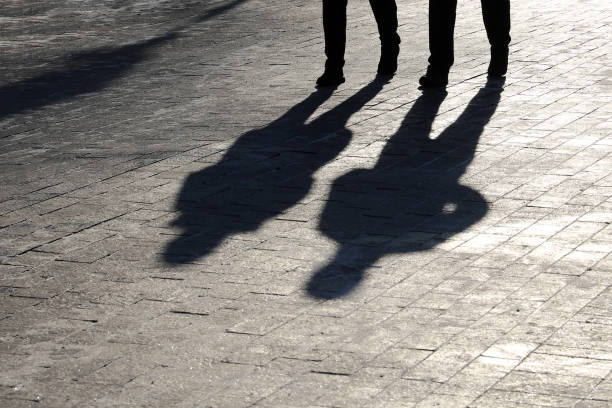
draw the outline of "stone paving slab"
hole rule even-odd
[[[398,2],[402,43],[399,72],[389,82],[374,78],[379,42],[367,1],[350,1],[346,82],[334,90],[313,90],[314,80],[321,72],[323,44],[319,1],[235,0],[4,1],[0,13],[0,280],[0,407],[250,407],[273,408],[318,407],[606,407],[612,405],[612,94],[610,45],[612,6],[600,1],[513,2],[510,68],[506,81],[487,81],[488,47],[477,0],[459,1],[456,35],[456,60],[446,92],[421,92],[416,85],[427,58],[427,1]]]

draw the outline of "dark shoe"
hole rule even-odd
[[[342,68],[344,64],[344,60],[331,60],[327,59],[325,63],[325,68],[324,72],[316,81],[317,87],[330,87],[337,86],[345,82],[345,79],[343,75],[343,70]]]
[[[377,74],[385,76],[392,75],[396,72],[397,68],[397,60],[399,53],[400,49],[399,45],[400,41],[398,36],[396,40],[390,43],[383,43],[381,46],[381,55],[377,70]]]
[[[497,49],[491,48],[491,58],[490,63],[488,69],[488,77],[501,77],[505,75],[507,71],[508,61],[508,55],[509,51],[508,48]]]
[[[442,69],[429,65],[426,74],[419,79],[419,83],[422,87],[426,88],[445,87],[448,83],[448,70]]]
[[[338,71],[330,71],[326,70],[316,81],[317,87],[328,87],[337,86],[345,82],[345,78],[344,78],[342,70]]]

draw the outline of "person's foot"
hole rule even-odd
[[[344,78],[342,70],[338,71],[330,71],[326,70],[316,81],[317,87],[326,87],[337,86],[345,82],[345,78]]]
[[[508,61],[508,55],[509,51],[507,47],[499,49],[493,48],[491,50],[491,58],[490,63],[488,67],[488,77],[501,77],[505,75],[507,71]]]
[[[387,76],[392,75],[396,72],[397,68],[397,60],[399,53],[400,49],[399,44],[401,43],[398,35],[397,38],[392,42],[386,42],[381,45],[381,54],[377,70],[377,73],[380,75]]]
[[[448,70],[435,67],[429,64],[426,74],[419,79],[419,83],[422,87],[427,88],[445,87],[448,83]]]
[[[344,61],[340,60],[331,60],[327,59],[325,63],[325,68],[324,72],[316,81],[316,87],[330,87],[337,86],[345,82],[345,79],[343,75],[343,69]]]

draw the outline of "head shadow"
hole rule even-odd
[[[168,244],[163,253],[163,260],[169,264],[192,263],[209,254],[226,238],[234,234],[257,230],[266,220],[275,218],[304,198],[308,193],[313,183],[313,174],[325,164],[335,158],[351,141],[352,132],[345,127],[349,118],[377,95],[386,82],[381,79],[375,79],[356,93],[311,121],[307,122],[316,109],[332,96],[333,88],[318,89],[267,126],[247,132],[239,137],[218,162],[200,171],[192,173],[186,178],[176,201],[176,209],[179,213],[173,224],[181,229],[181,234]]]
[[[336,241],[340,245],[333,259],[313,274],[305,288],[311,297],[327,299],[345,296],[357,287],[363,278],[364,271],[385,255],[427,250],[473,225],[487,213],[488,206],[484,198],[474,189],[461,184],[459,180],[474,157],[479,138],[498,105],[503,87],[503,80],[489,80],[486,86],[479,90],[455,122],[450,125],[435,139],[430,138],[432,124],[447,93],[440,90],[424,90],[410,109],[397,132],[388,140],[374,168],[354,170],[337,179],[333,184],[329,199],[320,219],[319,228],[322,233]]]

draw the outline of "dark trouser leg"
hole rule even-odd
[[[455,22],[457,0],[429,0],[429,46],[430,50],[429,65],[439,70],[446,71],[451,67],[454,61],[454,57],[453,53],[454,43],[453,38]]]
[[[492,49],[506,49],[510,42],[510,0],[481,0],[482,11],[484,23],[486,30],[488,39]]]
[[[382,44],[399,44],[399,36],[397,33],[398,24],[397,15],[397,8],[395,0],[370,0],[370,4],[374,14],[377,25],[380,38]]]
[[[326,65],[326,69],[342,69],[344,62],[344,57],[346,38],[346,14],[347,0],[323,0],[323,23],[325,42],[325,53],[327,58]]]
[[[490,77],[499,77],[506,74],[508,63],[508,46],[510,42],[510,0],[481,0],[483,18],[488,38],[491,48],[491,57],[488,69],[488,73]]]
[[[391,75],[395,73],[397,69],[397,59],[399,52],[400,37],[397,32],[398,25],[397,14],[397,9],[395,0],[370,0],[370,4],[374,14],[377,23],[379,35],[381,43],[381,55],[377,70],[378,74],[385,75]]]

